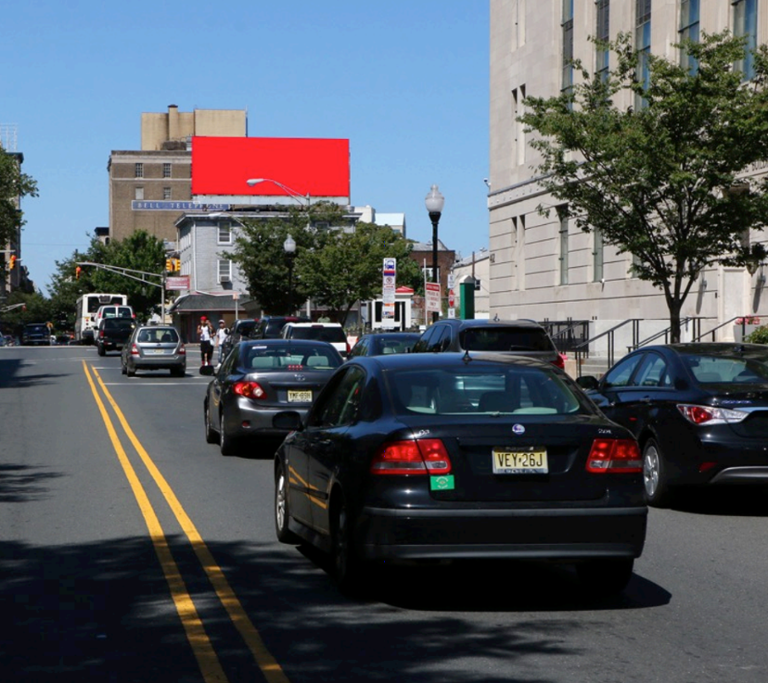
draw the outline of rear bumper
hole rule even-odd
[[[260,407],[251,400],[244,398],[238,398],[235,406],[230,405],[225,410],[225,428],[228,434],[238,438],[258,435],[275,436],[286,435],[289,430],[274,428],[273,423],[274,416],[288,412],[295,412],[303,419],[309,409],[305,403],[300,407],[293,407],[287,404],[279,407]]]
[[[356,538],[361,557],[371,560],[475,559],[528,559],[573,560],[600,558],[635,558],[641,555],[646,535],[647,507],[607,508],[528,509],[489,509],[480,510],[460,509],[408,510],[365,507],[361,512],[356,530]]]
[[[179,368],[186,369],[186,359],[157,357],[159,358],[142,358],[139,360],[128,360],[128,366],[138,370],[171,369],[175,369]]]

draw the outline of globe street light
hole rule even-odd
[[[439,191],[437,185],[432,185],[429,193],[425,199],[425,203],[432,225],[433,232],[432,241],[432,260],[433,272],[432,282],[439,282],[438,277],[438,225],[444,205],[444,197]],[[437,321],[439,316],[439,312],[433,312],[433,322]]]
[[[283,248],[285,253],[288,265],[288,291],[289,307],[293,294],[292,273],[294,260],[296,256],[296,243],[290,234],[288,234],[283,244]],[[288,310],[287,313],[292,313],[292,310]]]
[[[261,183],[268,182],[273,184],[284,190],[289,196],[301,202],[306,201],[306,207],[309,208],[311,201],[310,194],[308,193],[304,195],[276,180],[269,178],[253,178],[246,181],[248,185],[252,187]]]

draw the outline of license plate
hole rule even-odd
[[[288,390],[288,402],[312,402],[312,390]]]
[[[494,474],[544,474],[548,473],[548,463],[546,450],[513,451],[508,449],[500,448],[494,448],[492,454],[493,470]]]
[[[144,352],[151,355],[161,355],[166,353],[168,352],[164,349],[148,349]]]

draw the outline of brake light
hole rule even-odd
[[[233,392],[237,395],[252,399],[262,399],[266,398],[266,393],[262,387],[256,382],[236,382],[233,386]]]
[[[565,358],[566,358],[565,354],[558,353],[557,359],[552,361],[552,364],[560,369],[565,370]]]
[[[132,344],[131,349],[131,355],[136,355],[137,357],[139,354],[140,356],[138,346],[137,348],[136,344]]]
[[[348,357],[351,352],[351,347],[348,341],[345,341],[346,347],[346,354]]]
[[[377,475],[401,475],[405,474],[426,475],[448,474],[451,470],[451,462],[444,444],[440,439],[424,439],[420,440],[405,440],[392,442],[384,444],[375,455],[370,466],[370,473]]]
[[[186,349],[184,344],[182,342],[178,350],[178,354],[181,355],[185,355],[186,353]]]
[[[99,333],[99,337],[103,339],[105,335],[104,330],[100,330]]]
[[[746,418],[748,414],[747,412],[716,407],[686,404],[678,404],[677,407],[680,413],[690,422],[696,425],[707,424],[717,424],[736,423],[740,422]]]
[[[642,473],[642,459],[638,443],[632,439],[594,439],[586,467],[587,471],[594,473],[612,472],[617,473]]]

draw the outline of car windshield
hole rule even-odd
[[[46,326],[42,324],[38,325],[28,325],[26,328],[26,334],[48,334],[48,330]]]
[[[465,350],[499,352],[521,350],[552,351],[552,344],[543,330],[518,328],[493,327],[481,328],[465,329],[460,336],[461,348]]]
[[[179,339],[178,335],[175,329],[171,328],[150,328],[140,330],[138,334],[137,341],[140,343],[177,343]]]
[[[467,368],[463,365],[456,368],[450,368],[389,371],[387,375],[398,414],[471,414],[558,415],[592,411],[583,397],[554,371],[537,368],[513,366]]]
[[[735,354],[727,356],[712,356],[693,354],[683,354],[683,359],[698,382],[705,384],[715,383],[726,384],[768,384],[768,354]]]
[[[241,364],[242,368],[247,371],[266,371],[273,370],[277,371],[296,370],[323,370],[330,371],[341,365],[342,361],[338,353],[331,348],[319,345],[303,345],[299,346],[288,344],[283,346],[263,345],[245,346],[242,351]]]

